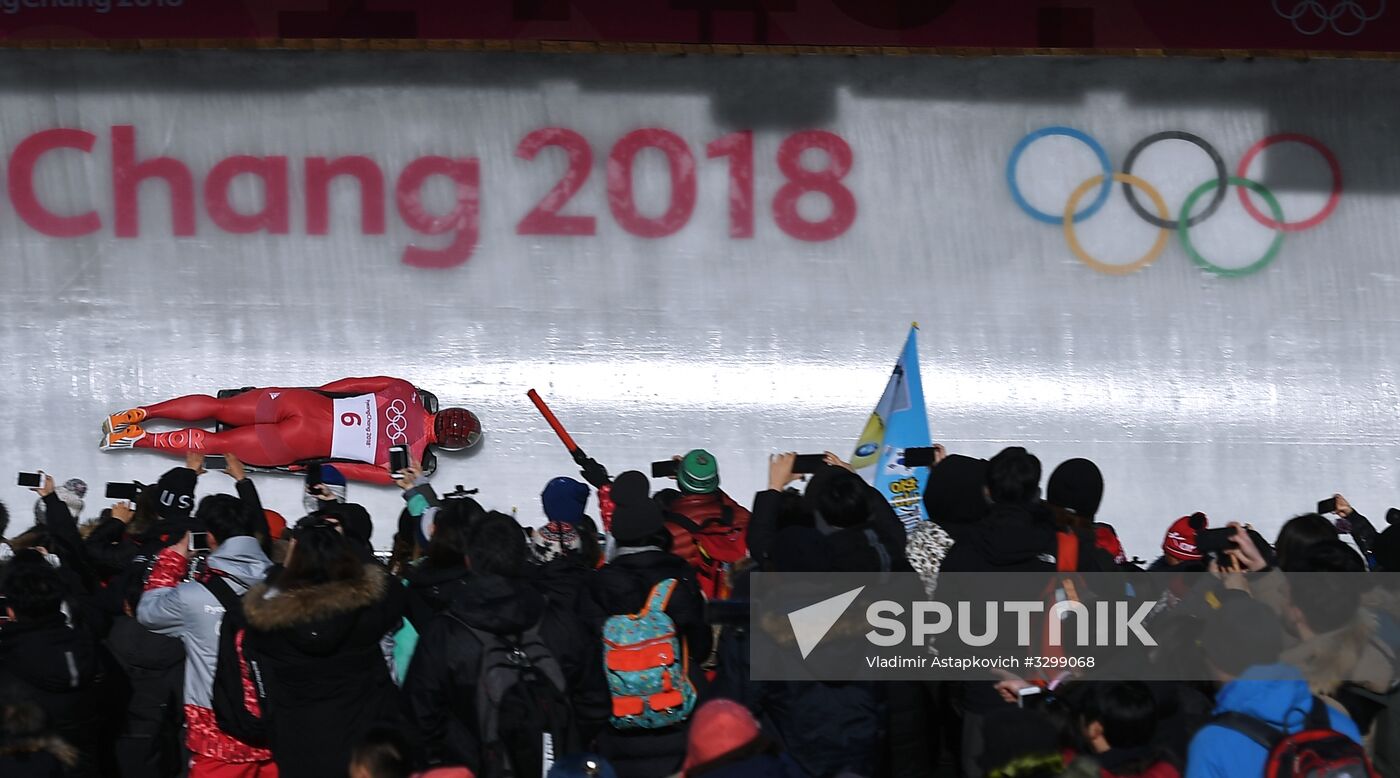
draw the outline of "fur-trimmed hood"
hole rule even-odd
[[[384,598],[388,581],[387,572],[378,564],[366,564],[361,567],[359,575],[353,578],[291,590],[283,590],[265,583],[254,585],[243,599],[243,608],[250,627],[260,631],[274,631],[300,627],[327,621],[374,604]]]
[[[46,753],[52,756],[65,767],[71,768],[77,765],[79,755],[76,749],[63,740],[55,736],[41,735],[37,736],[12,738],[0,742],[0,759],[13,756],[18,757],[42,753]]]
[[[1356,683],[1371,691],[1381,694],[1388,693],[1395,680],[1392,656],[1389,649],[1376,637],[1376,615],[1362,609],[1351,623],[1337,630],[1317,635],[1284,651],[1279,660],[1302,670],[1313,692],[1331,695],[1344,681]]]

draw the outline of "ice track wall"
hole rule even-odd
[[[147,54],[0,52],[0,151],[7,188],[0,198],[1,428],[7,432],[0,472],[37,468],[88,479],[92,514],[104,480],[153,479],[173,462],[145,452],[98,453],[100,418],[131,403],[243,385],[312,385],[347,375],[396,374],[477,411],[488,429],[484,448],[471,458],[444,457],[438,484],[480,486],[484,503],[536,520],[540,487],[572,467],[523,394],[536,386],[585,447],[617,472],[703,444],[719,456],[724,487],[744,499],[764,483],[769,450],[848,452],[885,383],[909,322],[918,320],[932,435],[955,450],[983,456],[1024,441],[1050,467],[1071,455],[1095,458],[1109,481],[1101,516],[1118,526],[1131,553],[1152,557],[1169,520],[1197,509],[1267,529],[1338,490],[1378,521],[1396,496],[1400,209],[1396,66],[1387,63],[985,59],[670,58],[257,53]],[[376,541],[387,544],[400,503],[393,490],[351,486],[377,516]],[[298,482],[264,476],[268,505],[298,516]],[[1248,207],[1232,184],[1211,210],[1219,171],[1251,181]],[[8,486],[15,530],[28,526],[30,495]],[[346,156],[349,172],[325,185],[326,165]],[[1195,192],[1186,236],[1173,225]],[[1123,196],[1128,182],[1145,217]],[[201,491],[228,482],[210,473]]]

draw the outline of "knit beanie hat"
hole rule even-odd
[[[1228,593],[1221,606],[1207,615],[1200,639],[1201,649],[1212,664],[1229,675],[1238,677],[1250,666],[1273,664],[1277,661],[1283,646],[1283,629],[1276,614],[1268,606],[1245,595]]]
[[[613,512],[611,526],[611,534],[620,545],[627,546],[632,545],[658,534],[665,527],[661,508],[649,499],[641,502],[619,503]]]
[[[88,490],[87,482],[74,477],[55,487],[55,494],[67,507],[75,520],[79,519],[84,507],[84,498]],[[44,525],[46,516],[46,510],[43,499],[38,499],[35,505],[35,524]]]
[[[561,522],[551,522],[530,532],[529,546],[532,555],[537,562],[543,564],[579,551],[581,547],[580,537],[574,525]]]
[[[548,483],[541,494],[543,509],[549,522],[576,525],[583,519],[590,491],[588,486],[572,478],[566,477],[556,477]]]
[[[953,453],[930,470],[924,497],[927,518],[944,526],[972,523],[987,513],[988,505],[984,490],[987,461]]]
[[[1197,547],[1196,532],[1208,527],[1208,520],[1205,514],[1198,512],[1188,516],[1181,517],[1172,524],[1165,537],[1162,548],[1167,555],[1182,561],[1191,561],[1200,560],[1204,557]]]
[[[1075,458],[1061,463],[1050,476],[1047,486],[1047,503],[1067,509],[1084,518],[1092,519],[1100,506],[1104,485],[1102,475],[1095,463],[1087,459]]]
[[[1104,523],[1096,523],[1094,527],[1095,535],[1095,545],[1112,556],[1115,564],[1124,564],[1128,561],[1120,539],[1112,526]]]
[[[713,699],[700,706],[693,715],[690,723],[686,756],[683,769],[687,770],[713,761],[751,743],[762,734],[759,725],[749,710],[744,706],[729,699]]]
[[[677,472],[677,481],[681,491],[692,494],[709,494],[718,490],[720,482],[716,461],[713,455],[702,449],[695,449],[686,454],[679,464]]]
[[[618,505],[650,500],[650,483],[648,477],[639,471],[631,470],[619,474],[614,480],[610,491],[611,499]]]
[[[163,521],[187,521],[195,507],[194,494],[197,476],[194,470],[184,467],[176,467],[163,474],[154,487],[157,493],[157,513]]]

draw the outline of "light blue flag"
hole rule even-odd
[[[917,343],[918,326],[911,326],[904,348],[881,398],[870,418],[857,445],[851,464],[858,470],[876,464],[872,483],[890,503],[906,528],[910,529],[925,518],[922,499],[929,472],[928,467],[909,468],[904,466],[904,452],[906,448],[929,447],[931,443],[918,360]]]

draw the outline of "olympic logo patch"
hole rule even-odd
[[[1310,230],[1325,221],[1339,205],[1342,188],[1342,174],[1336,155],[1318,140],[1307,135],[1288,133],[1270,135],[1252,145],[1243,155],[1231,176],[1220,153],[1208,142],[1193,133],[1175,130],[1155,133],[1140,140],[1126,155],[1121,173],[1114,171],[1105,148],[1089,134],[1068,126],[1049,126],[1029,133],[1014,146],[1006,166],[1006,178],[1013,199],[1022,211],[1041,223],[1062,226],[1067,246],[1080,262],[1101,273],[1124,276],[1152,265],[1165,248],[1173,231],[1187,254],[1198,267],[1217,275],[1231,277],[1247,276],[1268,266],[1278,255],[1286,233]],[[1263,185],[1246,177],[1250,165],[1265,148],[1282,143],[1304,144],[1321,156],[1329,169],[1332,181],[1328,197],[1321,210],[1302,220],[1287,222],[1277,198]],[[1095,154],[1102,171],[1079,184],[1068,197],[1062,213],[1047,213],[1028,203],[1016,181],[1017,166],[1026,149],[1038,140],[1050,136],[1063,136],[1083,143]],[[1243,209],[1257,222],[1277,233],[1261,257],[1242,267],[1224,267],[1209,260],[1193,245],[1190,230],[1215,214],[1230,187],[1235,186]],[[1090,255],[1080,243],[1074,225],[1093,216],[1108,200],[1114,183],[1120,183],[1127,203],[1140,218],[1159,229],[1155,241],[1145,254],[1128,263],[1107,263]],[[1182,140],[1200,148],[1210,158],[1216,176],[1191,190],[1173,220],[1167,204],[1154,185],[1131,173],[1134,162],[1147,147],[1164,140]],[[1251,196],[1251,192],[1264,202],[1269,214],[1262,213]],[[1151,204],[1151,210],[1144,206],[1134,189],[1142,192]],[[1202,197],[1211,196],[1199,213],[1195,210]],[[1081,203],[1091,192],[1095,192],[1089,203],[1081,208]]]

